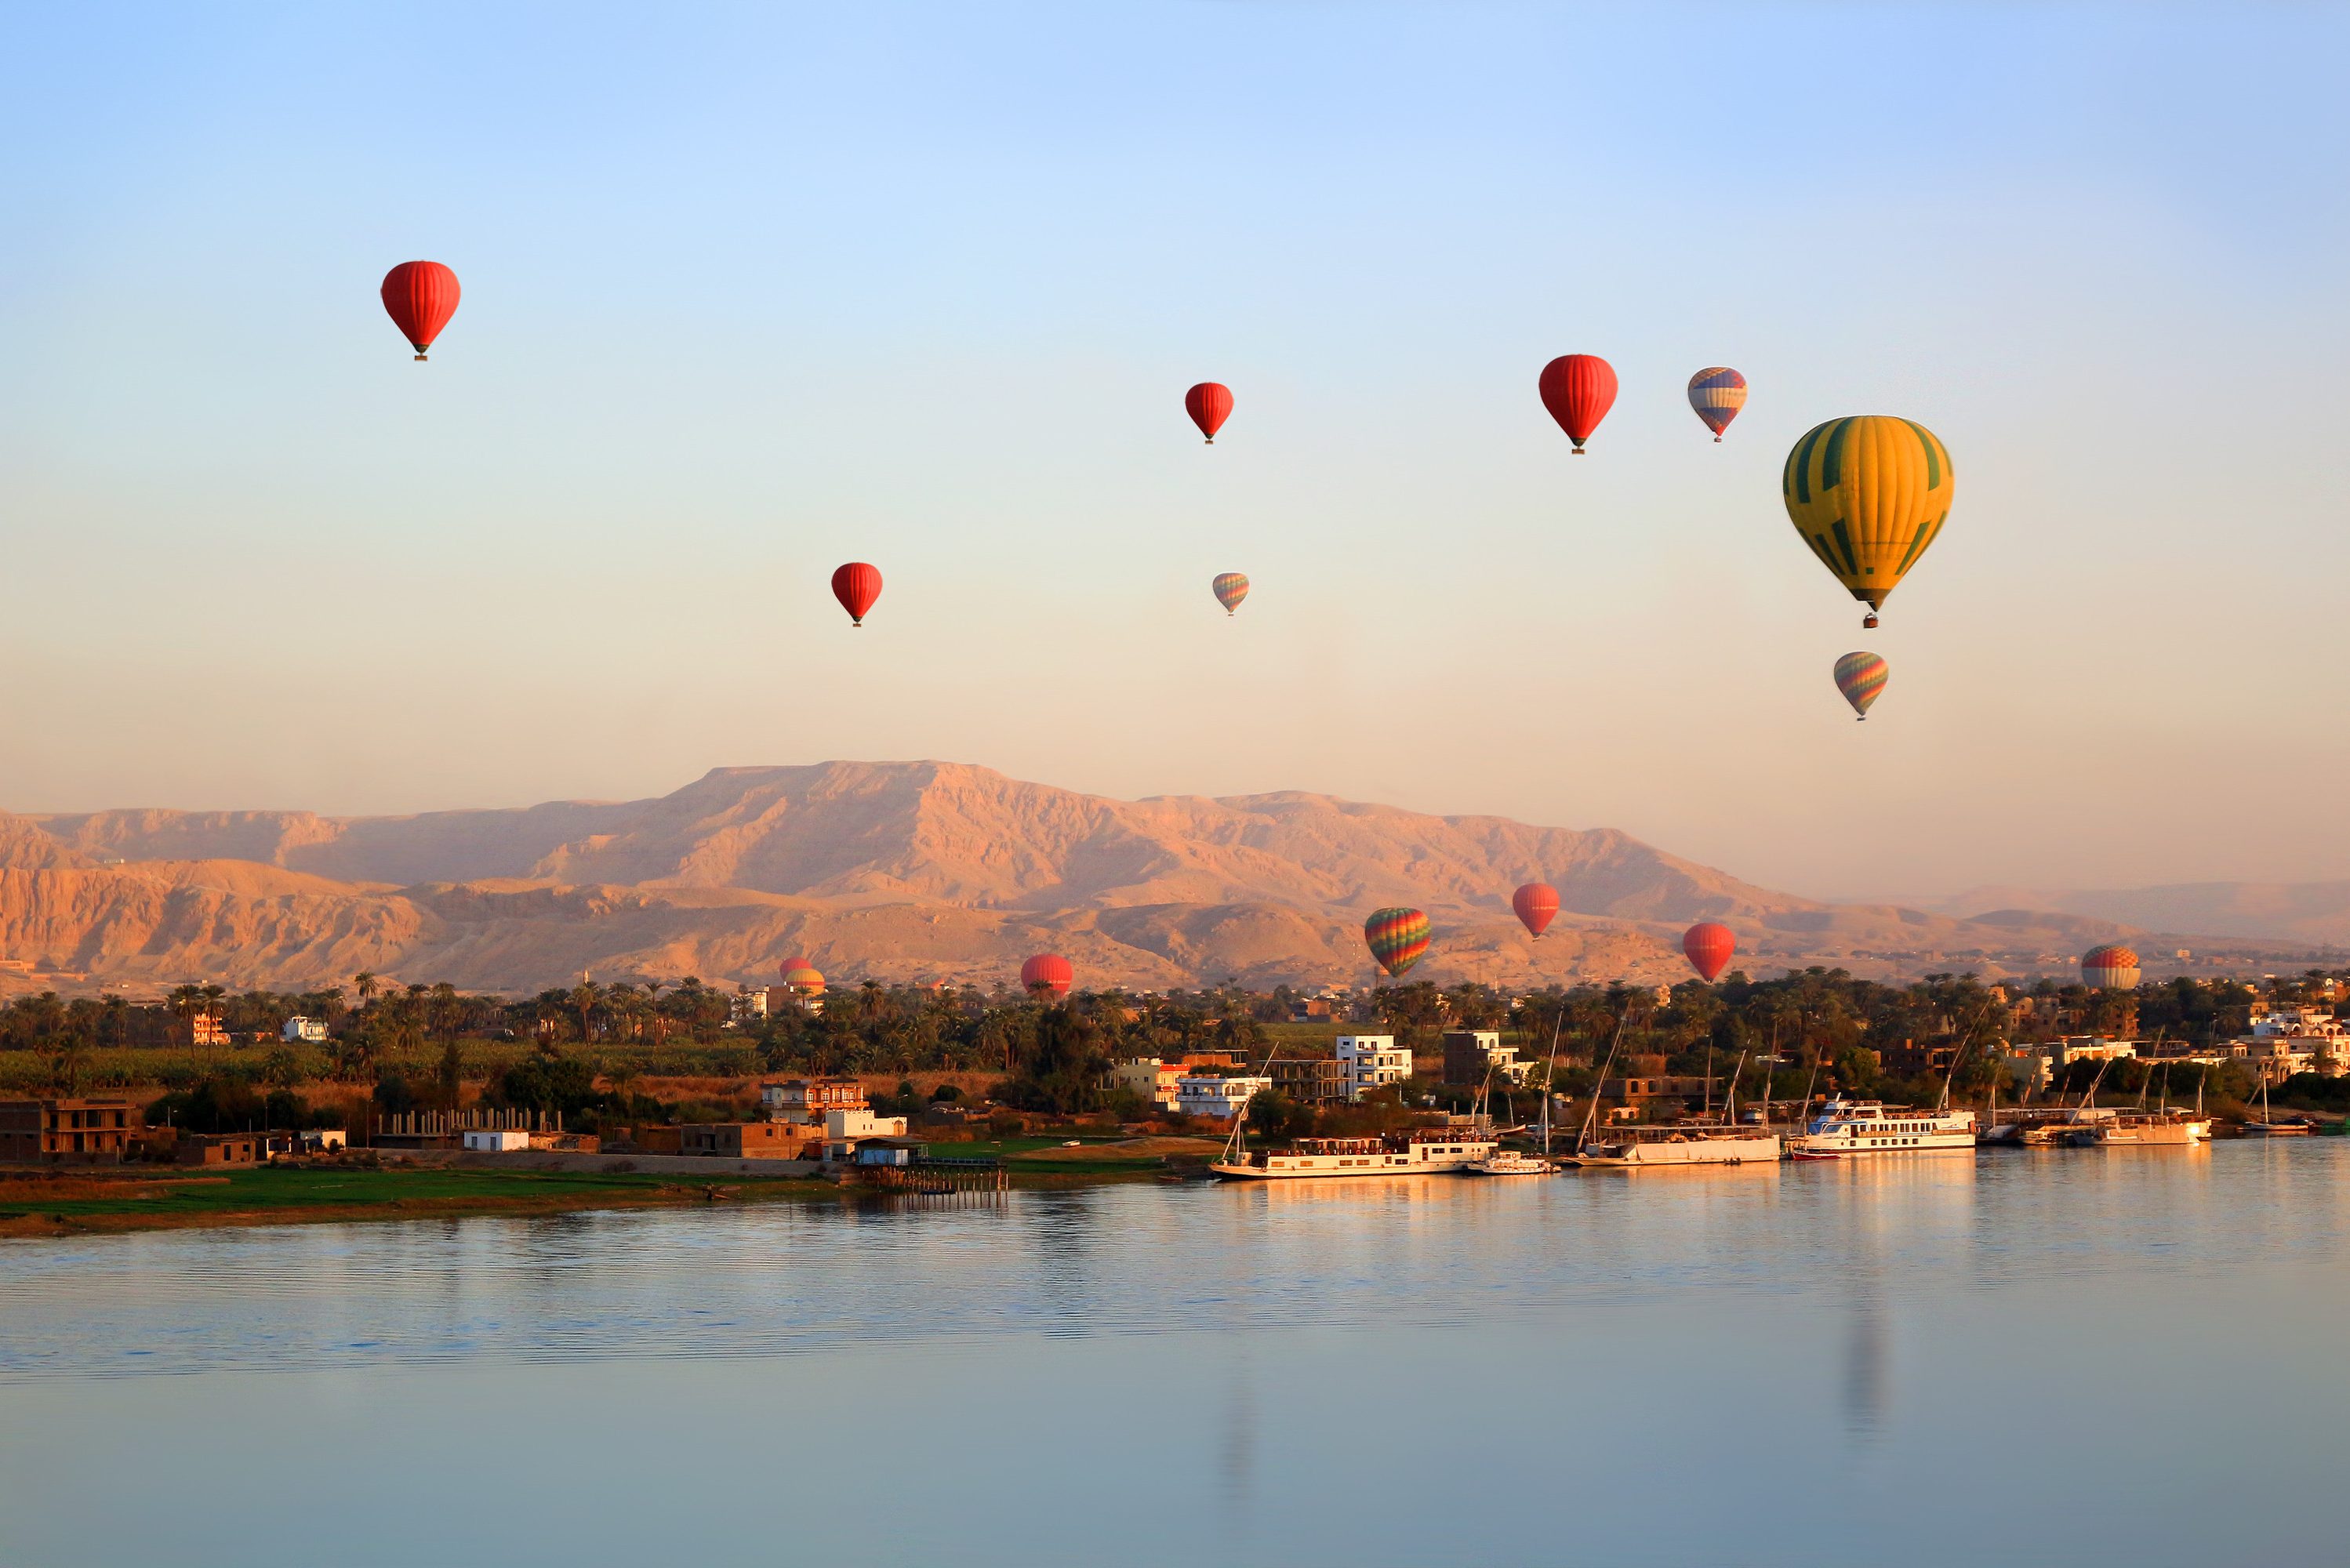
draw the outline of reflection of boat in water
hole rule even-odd
[[[1234,1147],[1211,1168],[1217,1176],[1230,1179],[1318,1179],[1460,1171],[1495,1154],[1499,1147],[1491,1135],[1463,1127],[1416,1127],[1394,1139],[1377,1137],[1299,1137],[1288,1150],[1249,1150]]]
[[[1830,1098],[1803,1133],[1788,1140],[1790,1154],[1796,1159],[1838,1159],[1883,1155],[1951,1152],[1973,1149],[1977,1117],[1971,1109],[1924,1112],[1903,1107],[1887,1107],[1879,1101]]]
[[[1742,1124],[1717,1123],[1613,1127],[1587,1136],[1573,1158],[1573,1164],[1596,1168],[1652,1168],[1775,1162],[1782,1158],[1782,1141],[1778,1133],[1766,1127]]]
[[[1549,1160],[1512,1150],[1501,1150],[1484,1158],[1472,1161],[1461,1168],[1471,1174],[1489,1176],[1548,1175],[1555,1168]]]

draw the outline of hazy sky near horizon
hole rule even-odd
[[[2347,875],[2344,452],[2348,13],[2337,8],[1202,5],[22,8],[12,14],[0,286],[0,485],[14,611],[0,622],[0,807],[159,805],[387,812],[664,793],[715,765],[933,755],[1115,795],[1302,790],[1574,826],[1614,826],[1763,883],[1823,895]],[[1951,523],[1872,633],[1785,521],[1777,469],[1810,424],[1856,411],[1905,414],[1941,434],[1959,476]],[[375,297],[386,267],[415,256],[453,265],[465,299],[427,365],[414,364]],[[1542,364],[1569,350],[1608,357],[1623,391],[1586,457],[1575,460],[1534,391]],[[1714,363],[1745,371],[1752,401],[1717,447],[1685,406],[1687,377]],[[1883,652],[1893,677],[1869,723],[1853,723],[1828,670],[1851,648]],[[827,584],[845,559],[876,562],[888,586],[866,628],[852,631]],[[1180,400],[1202,378],[1236,390],[1227,434],[1203,449]],[[1255,582],[1231,620],[1208,592],[1224,568]]]

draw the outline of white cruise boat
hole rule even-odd
[[[1830,1098],[1803,1133],[1788,1139],[1790,1155],[1796,1159],[1847,1158],[1866,1156],[1971,1150],[1975,1146],[1976,1115],[1972,1110],[1927,1112],[1903,1107],[1889,1107],[1878,1101]]]
[[[1300,1137],[1289,1150],[1233,1150],[1210,1168],[1218,1178],[1246,1180],[1333,1178],[1461,1171],[1496,1154],[1499,1145],[1492,1135],[1465,1128],[1418,1127],[1394,1140],[1379,1137]]]

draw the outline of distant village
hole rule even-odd
[[[293,995],[192,985],[148,1000],[23,998],[0,1010],[0,1161],[248,1166],[275,1161],[429,1158],[708,1170],[757,1168],[824,1174],[952,1169],[958,1145],[989,1149],[1058,1128],[1097,1137],[1222,1137],[1242,1122],[1272,1137],[1384,1136],[1410,1126],[1667,1125],[1737,1102],[1798,1112],[1834,1094],[1988,1105],[2175,1092],[2240,1107],[2256,1096],[2334,1120],[2350,1108],[2350,1042],[2343,973],[2148,981],[2120,990],[2055,980],[1993,985],[1947,973],[1893,987],[1823,968],[1756,981],[1734,971],[1713,984],[1584,986],[1512,994],[1477,984],[1145,992],[834,985],[796,955],[768,987],[592,981],[517,1001],[356,976],[352,986]]]

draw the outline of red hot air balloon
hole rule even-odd
[[[1528,883],[1518,888],[1513,897],[1513,909],[1535,940],[1539,940],[1558,911],[1559,897],[1555,888],[1544,883]]]
[[[413,260],[395,266],[385,275],[380,291],[382,302],[392,321],[415,349],[415,360],[425,361],[428,349],[460,304],[460,285],[453,271],[441,263]]]
[[[1612,407],[1618,388],[1616,375],[1608,362],[1596,356],[1572,353],[1554,359],[1542,371],[1538,388],[1544,404],[1574,444],[1574,453],[1582,454],[1586,442]]]
[[[1044,1000],[1056,1002],[1066,995],[1074,981],[1074,970],[1068,960],[1057,954],[1043,953],[1029,958],[1023,965],[1020,978],[1024,988],[1033,996]]]
[[[1691,927],[1685,932],[1682,943],[1685,954],[1700,976],[1709,983],[1714,981],[1731,961],[1736,947],[1733,932],[1717,922],[1703,922]]]
[[[1212,444],[1216,434],[1230,414],[1233,405],[1233,396],[1230,389],[1221,383],[1205,382],[1195,385],[1187,390],[1184,400],[1187,412],[1204,435],[1207,444]]]
[[[853,626],[861,627],[862,618],[877,600],[882,587],[882,578],[877,568],[868,564],[852,562],[839,566],[832,576],[831,584],[836,598],[852,617]]]

